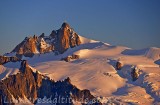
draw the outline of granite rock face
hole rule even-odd
[[[79,46],[81,43],[80,39],[77,33],[76,34],[72,28],[70,28],[69,24],[65,23],[63,23],[61,27],[57,32],[58,32],[57,35],[58,42],[57,40],[58,45],[57,49],[60,53],[64,53],[67,49],[71,47],[72,48],[76,46]]]
[[[28,101],[35,104],[38,103],[42,103],[42,100],[44,103],[44,99],[48,99],[51,101],[46,101],[53,104],[57,103],[55,104],[59,105],[73,105],[75,101],[78,101],[84,104],[85,105],[86,104],[95,98],[90,92],[89,90],[81,90],[76,87],[77,86],[72,85],[71,81],[69,77],[66,79],[62,81],[58,81],[56,82],[48,77],[45,76],[39,73],[38,71],[34,72],[32,70],[29,66],[26,60],[23,60],[21,63],[20,72],[14,75],[12,75],[5,79],[0,81],[0,105],[5,105],[5,102],[10,102],[6,105],[13,105],[20,100],[24,100],[25,99],[30,100]],[[62,98],[66,100],[65,102],[59,101],[52,101],[58,98]],[[98,103],[98,100],[97,102],[92,104],[93,105],[101,105],[101,103]]]
[[[37,40],[35,37],[35,36],[31,37],[27,37],[19,44],[14,48],[12,52],[16,52],[18,56],[19,55],[23,55],[27,57],[31,57],[37,52],[37,48],[36,44]]]
[[[45,36],[45,34],[43,33],[39,36],[34,35],[33,37],[27,37],[19,44],[14,48],[12,52],[16,52],[17,57],[18,56],[23,55],[27,57],[31,57],[35,54],[40,53],[47,53],[53,51],[57,51],[62,54],[63,53],[69,48],[72,48],[76,46],[79,46],[81,43],[79,36],[69,25],[68,23],[64,22],[61,27],[61,28],[57,30],[53,30],[49,36]]]
[[[58,39],[57,37],[58,41],[57,40],[58,44],[57,42],[58,45],[57,50],[61,53],[65,52],[69,47],[70,45],[69,46],[70,36],[70,29],[69,31],[70,27],[67,23],[63,23],[62,26],[58,31],[58,36],[57,34]]]

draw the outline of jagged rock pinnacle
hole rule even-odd
[[[64,22],[61,27],[63,29],[67,27],[70,28],[70,25],[68,23]]]
[[[29,66],[28,63],[28,61],[26,60],[22,60],[20,68],[20,70],[24,73],[26,68]]]

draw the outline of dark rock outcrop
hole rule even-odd
[[[121,70],[121,69],[123,65],[119,60],[116,64],[116,70]]]
[[[56,34],[57,34],[55,30],[53,30],[50,35],[51,38],[55,39],[56,38]]]
[[[21,60],[19,58],[15,56],[11,57],[4,56],[0,56],[0,63],[1,65],[9,62],[16,62]]]
[[[67,62],[70,62],[71,58],[71,56],[67,56],[67,57],[60,59],[65,61]]]
[[[80,58],[80,56],[78,55],[72,54],[74,55],[68,56],[67,57],[60,59],[63,60],[67,62],[71,61],[72,60],[76,60]]]
[[[88,104],[87,103],[95,98],[90,92],[89,90],[81,90],[76,87],[77,86],[72,85],[71,81],[69,77],[63,81],[58,81],[56,82],[45,76],[39,73],[37,72],[39,71],[33,72],[32,70],[28,65],[28,64],[26,60],[23,60],[21,64],[20,71],[20,73],[15,74],[17,75],[12,75],[5,79],[0,81],[0,105],[5,105],[6,100],[8,102],[10,102],[6,105],[10,105],[15,104],[15,101],[13,100],[19,100],[19,98],[23,99],[27,99],[26,98],[32,103],[40,103],[44,102],[45,104],[44,100],[49,103],[60,105],[73,105],[74,101],[78,101],[84,104]],[[98,100],[95,104],[94,102],[93,105],[101,105],[101,103],[98,103]],[[60,98],[59,101],[53,101],[58,98]],[[65,103],[62,99],[61,101],[62,98],[65,99]],[[49,99],[48,101],[44,99]]]
[[[40,38],[44,38],[45,36],[45,34],[43,33],[38,37]]]
[[[71,57],[71,59],[79,59],[80,57],[80,55],[73,54]]]
[[[137,67],[136,67],[132,68],[131,74],[132,80],[132,81],[136,81],[138,79],[139,75],[139,71]]]

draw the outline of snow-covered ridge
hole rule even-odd
[[[86,38],[80,35],[79,35],[81,42],[81,44],[92,43],[96,43],[101,41],[98,41]],[[105,43],[106,45],[110,45],[111,44]],[[102,41],[102,43],[103,43],[103,42]]]
[[[152,47],[147,51],[149,52],[146,52],[145,56],[154,60],[156,60],[160,59],[160,48]]]
[[[91,43],[98,42],[100,41],[97,41],[90,39],[84,37],[79,35],[80,39],[82,44]]]
[[[134,56],[138,55],[142,56],[143,54],[144,56],[154,60],[156,60],[160,59],[160,48],[153,47],[142,49],[137,50],[131,49],[127,49],[121,53],[125,55],[130,55]]]

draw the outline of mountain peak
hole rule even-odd
[[[23,56],[27,57],[31,57],[35,54],[42,53],[47,53],[53,51],[53,52],[55,51],[60,53],[64,53],[68,48],[72,48],[81,44],[81,42],[78,34],[72,30],[71,29],[69,24],[65,22],[64,22],[59,30],[53,30],[49,36],[45,36],[45,35],[43,32],[38,38],[35,34],[33,37],[28,38],[28,37],[24,40],[11,51],[14,52],[15,52],[17,56],[25,55]],[[43,37],[43,41],[42,39]]]
[[[70,26],[67,22],[63,22],[62,26],[60,27],[62,28],[66,28],[66,27],[70,28]]]

